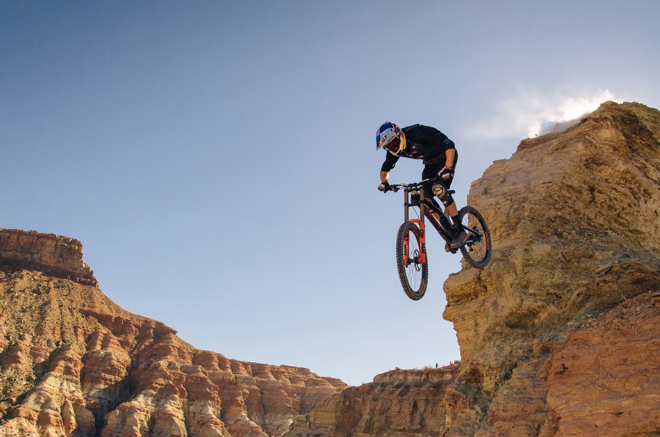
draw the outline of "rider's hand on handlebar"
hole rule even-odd
[[[384,193],[391,190],[391,187],[388,181],[385,181],[378,186],[378,190],[384,192]]]
[[[443,167],[443,169],[438,172],[438,177],[439,177],[445,182],[451,182],[454,176],[454,170],[451,168],[447,167]]]

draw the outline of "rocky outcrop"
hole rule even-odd
[[[450,277],[444,284],[448,302],[444,316],[454,324],[461,350],[462,372],[449,392],[446,435],[506,435],[514,425],[517,435],[570,435],[571,431],[562,424],[574,420],[588,422],[601,413],[593,404],[583,406],[582,414],[590,411],[591,417],[571,417],[570,409],[547,401],[556,377],[550,377],[556,351],[565,348],[570,338],[576,339],[594,321],[600,323],[615,314],[621,304],[660,288],[660,113],[642,105],[606,103],[576,126],[561,134],[525,140],[509,160],[496,162],[472,185],[468,201],[482,211],[488,222],[495,245],[495,253],[491,265],[483,271],[468,269]],[[636,404],[634,391],[624,393],[631,401],[617,418],[620,423],[643,407]],[[518,416],[498,416],[503,406],[510,409],[515,400],[526,407]],[[660,376],[649,362],[644,383],[654,385]],[[636,342],[633,335],[631,345],[637,354],[644,354],[643,342]],[[620,369],[610,368],[611,378],[616,379]],[[601,427],[594,435],[605,435]]]
[[[9,230],[0,228],[0,265],[37,270],[47,273],[52,276],[70,279],[76,282],[87,285],[98,286],[98,283],[90,267],[82,261],[83,253],[82,244],[77,240],[52,234],[43,234],[33,231]]]
[[[306,413],[328,396],[344,388],[345,384],[337,379],[320,377],[306,369],[286,366],[275,366],[238,361],[213,352],[198,350],[180,339],[174,330],[159,322],[129,313],[113,303],[95,286],[89,285],[93,276],[81,260],[82,248],[79,242],[67,238],[16,231],[1,230],[0,299],[0,436],[234,436],[276,436],[287,430],[296,416]]]
[[[438,436],[444,426],[445,408],[443,400],[447,389],[454,381],[459,368],[456,364],[437,369],[409,370],[397,370],[376,376],[371,384],[348,388],[341,393],[325,400],[309,414],[298,417],[287,437],[320,436],[340,436],[363,437],[377,435],[392,437],[407,437],[412,435],[429,436]]]
[[[660,377],[660,224],[660,112],[640,104],[608,102],[566,132],[524,140],[510,159],[495,162],[472,186],[467,201],[481,211],[490,227],[494,255],[487,269],[477,270],[465,265],[459,273],[450,276],[443,286],[448,300],[443,316],[454,324],[461,352],[461,363],[448,387],[442,387],[435,412],[424,417],[424,422],[436,422],[432,431],[411,428],[409,436],[623,436],[660,434],[660,416],[657,412]],[[333,404],[358,405],[362,399],[379,396],[377,386],[366,385],[359,389],[350,389],[324,402],[303,421],[298,418],[288,436],[301,436],[395,435],[399,431],[356,426],[353,418],[362,414],[357,407],[335,415],[335,423],[354,424],[350,431],[316,416]],[[411,420],[411,411],[390,409],[385,412],[393,422]]]

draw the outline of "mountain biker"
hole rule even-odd
[[[462,246],[467,239],[467,235],[460,225],[458,218],[458,211],[454,199],[448,191],[452,183],[458,156],[454,143],[444,134],[435,128],[418,124],[412,125],[401,129],[395,124],[391,122],[384,122],[376,132],[377,150],[383,148],[388,152],[380,172],[380,183],[378,187],[380,191],[386,192],[391,189],[388,181],[390,172],[395,166],[400,157],[423,160],[425,166],[422,173],[422,179],[431,179],[424,187],[425,197],[435,203],[431,192],[441,200],[452,220],[452,240],[448,248],[456,249]]]

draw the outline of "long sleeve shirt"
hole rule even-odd
[[[381,167],[381,171],[388,172],[394,168],[400,157],[423,160],[425,165],[443,163],[446,158],[445,152],[450,149],[455,149],[454,143],[444,134],[438,130],[432,127],[416,124],[402,129],[406,139],[406,148],[395,155],[388,152],[385,161]]]

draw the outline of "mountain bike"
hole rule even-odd
[[[468,235],[464,245],[457,249],[451,249],[452,233],[451,220],[446,211],[431,197],[427,199],[424,195],[425,185],[432,180],[426,179],[416,183],[390,185],[390,190],[395,192],[404,189],[404,214],[405,220],[398,230],[396,244],[396,260],[399,277],[403,288],[407,296],[414,301],[422,298],[426,291],[428,280],[428,260],[425,243],[426,226],[425,219],[427,219],[447,243],[446,250],[455,254],[459,249],[466,261],[475,268],[482,269],[488,264],[491,256],[491,240],[487,225],[483,217],[478,210],[470,206],[463,207],[459,212],[460,225]],[[410,209],[416,214],[417,218],[411,218]],[[451,189],[450,194],[455,193]]]

